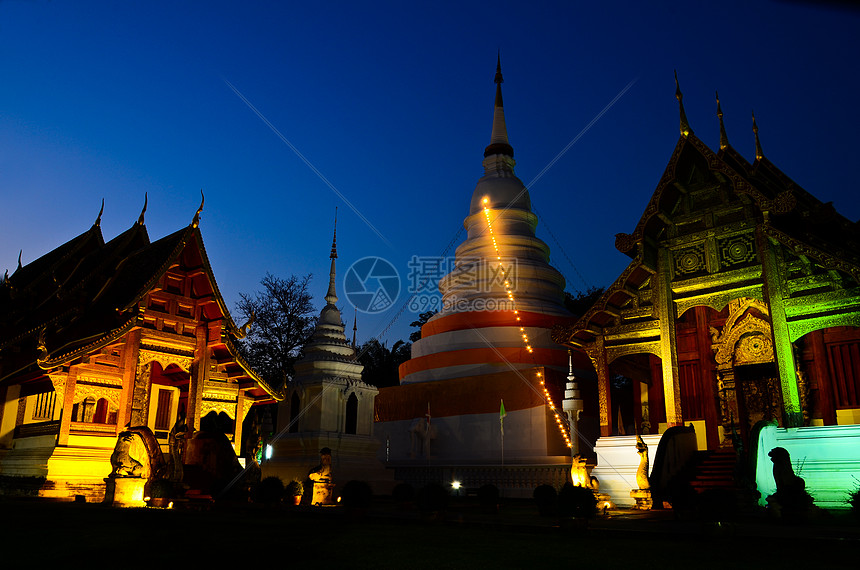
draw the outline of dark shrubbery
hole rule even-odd
[[[415,489],[407,483],[400,483],[395,486],[392,492],[392,498],[396,504],[402,505],[416,501],[415,500]]]
[[[449,496],[447,488],[443,485],[439,483],[429,483],[419,490],[416,497],[418,508],[424,512],[443,512],[447,507]]]
[[[809,516],[811,512],[815,509],[813,497],[801,486],[779,490],[772,495],[768,496],[766,500],[776,515],[788,521],[796,521],[803,520]]]
[[[356,480],[351,480],[345,484],[341,492],[341,504],[345,507],[351,509],[369,509],[372,503],[372,490],[370,486],[367,482]]]
[[[276,504],[280,502],[284,494],[285,488],[281,478],[274,476],[270,476],[263,479],[254,489],[252,493],[252,502],[269,505]]]
[[[541,516],[552,516],[556,514],[557,494],[555,488],[550,485],[541,485],[536,487],[533,493],[533,497],[536,503]]]
[[[294,497],[303,495],[304,489],[302,481],[297,480],[293,480],[286,486],[285,491],[286,496]]]
[[[494,513],[498,512],[499,500],[499,490],[495,485],[489,484],[485,484],[478,489],[477,494],[478,501],[482,511],[486,513]]]
[[[560,516],[565,517],[584,518],[586,519],[594,517],[597,511],[597,500],[592,490],[585,487],[575,486],[568,482],[564,486],[558,495],[558,511]]]
[[[47,480],[45,477],[32,477],[18,476],[0,475],[0,496],[4,495],[13,496],[39,496],[39,490],[43,487]]]
[[[156,479],[150,485],[149,496],[154,499],[161,498],[171,499],[175,497],[175,487],[174,483],[166,479]]]
[[[848,497],[847,502],[850,506],[853,513],[858,520],[860,520],[860,484]]]

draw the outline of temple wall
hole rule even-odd
[[[600,492],[609,494],[615,505],[629,507],[635,505],[635,500],[630,497],[630,491],[637,488],[636,481],[636,474],[640,461],[636,447],[636,435],[631,436],[619,436],[601,437],[596,441],[594,449],[597,456],[597,465],[592,471],[590,475],[597,478],[600,486]],[[650,460],[649,471],[650,476],[661,435],[642,435],[641,437],[648,447]]]
[[[429,442],[429,461],[435,461],[501,463],[503,458],[499,416],[498,412],[479,414],[466,414],[431,418],[431,436]],[[545,461],[549,453],[547,442],[548,436],[547,413],[545,404],[540,406],[507,412],[504,422],[504,462]],[[379,460],[393,462],[428,461],[423,434],[423,418],[407,420],[376,422],[373,435],[381,443],[378,453]]]
[[[376,458],[379,442],[370,436],[354,435],[332,432],[303,432],[284,435],[271,443],[273,450],[272,458],[264,461],[261,466],[263,477],[277,476],[286,484],[293,480],[305,480],[308,476],[309,471],[320,464],[320,449],[327,446],[332,452],[332,463],[331,467],[332,479],[336,486],[336,492],[349,480],[360,480],[368,483],[375,494],[390,494],[395,484],[393,471],[389,470]]]

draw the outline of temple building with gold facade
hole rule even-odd
[[[119,434],[128,426],[148,426],[166,454],[169,431],[180,425],[191,439],[206,415],[217,415],[236,453],[240,450],[242,422],[253,404],[280,399],[279,393],[256,375],[238,353],[234,341],[244,333],[233,321],[217,286],[201,237],[198,211],[190,225],[151,243],[144,222],[144,212],[128,230],[106,242],[100,228],[101,213],[90,229],[27,265],[21,266],[0,283],[0,477],[33,478],[38,495],[69,498],[79,494],[96,501],[105,496],[105,478],[112,472],[111,457]]]
[[[697,137],[686,119],[679,87],[680,136],[665,171],[633,232],[616,235],[616,248],[631,258],[629,265],[575,324],[554,329],[554,340],[589,356],[597,375],[601,437],[597,442],[597,476],[618,503],[628,502],[636,464],[633,435],[618,433],[622,415],[655,449],[667,428],[693,425],[696,448],[706,456],[745,454],[763,498],[774,490],[769,450],[777,446],[785,447],[802,470],[808,489],[821,505],[840,506],[860,469],[860,281],[860,232],[857,224],[838,214],[830,203],[822,203],[798,185],[765,157],[753,116],[755,159],[751,164],[729,143],[717,99],[720,133],[719,150],[715,152]],[[632,379],[631,390],[620,392],[611,387],[616,374]]]

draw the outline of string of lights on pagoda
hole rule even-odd
[[[500,249],[494,233],[492,222],[490,215],[490,209],[488,205],[489,199],[485,196],[482,201],[484,214],[487,224],[489,236],[490,236],[499,265],[499,271],[503,274],[505,291],[514,308],[513,312],[517,322],[521,322],[512,285],[508,278],[508,271],[502,266],[502,258]],[[572,447],[566,422],[563,422],[551,396],[547,388],[541,373],[537,371],[537,375],[547,404],[554,415],[555,420],[560,433],[568,448]],[[534,356],[532,347],[525,327],[520,326],[520,332],[526,349],[532,357],[534,363]]]

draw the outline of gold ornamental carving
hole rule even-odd
[[[108,401],[112,409],[118,409],[120,406],[121,390],[116,388],[83,384],[77,383],[75,387],[74,403],[78,403],[90,397],[97,401],[103,398]]]
[[[608,393],[608,365],[606,359],[606,354],[601,341],[586,348],[586,352],[593,364],[597,373],[598,379],[598,391],[600,426],[610,426],[609,414]]]
[[[754,315],[747,311],[754,309],[764,315],[768,315],[767,305],[756,299],[740,298],[729,302],[729,315],[721,332],[711,326],[712,348],[715,353],[715,360],[718,368],[725,368],[730,367],[734,364],[744,364],[768,362],[772,362],[774,358],[771,324],[767,321]]]
[[[764,334],[753,334],[742,337],[739,341],[736,347],[735,354],[735,365],[771,362],[774,360],[774,349],[772,339]]]
[[[753,298],[759,301],[763,307],[763,294],[761,284],[739,290],[733,290],[710,294],[705,296],[694,296],[676,300],[677,314],[681,315],[690,308],[697,306],[707,306],[719,312],[733,301]],[[744,296],[739,297],[739,294]]]
[[[147,364],[153,362],[157,362],[165,370],[171,363],[176,365],[186,372],[190,372],[194,357],[185,355],[174,354],[166,352],[144,349],[140,349],[139,354],[139,365]]]
[[[58,401],[62,402],[64,398],[65,390],[65,386],[67,377],[67,373],[61,373],[57,374],[50,374],[49,377],[55,392],[57,393]]]
[[[232,401],[212,400],[204,399],[201,403],[201,417],[204,417],[211,412],[221,413],[222,412],[234,420],[236,419],[236,413],[237,401]]]
[[[79,375],[77,379],[78,383],[97,385],[103,385],[121,387],[122,385],[122,378],[101,377],[87,376]]]
[[[606,347],[606,359],[607,363],[611,363],[621,357],[634,354],[652,354],[661,358],[661,345],[659,340],[655,341],[610,347]]]

